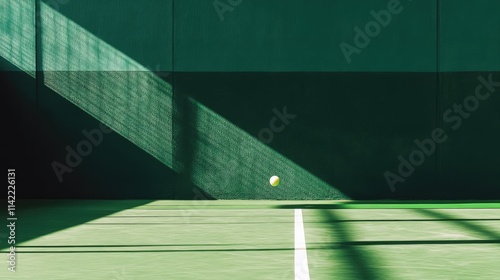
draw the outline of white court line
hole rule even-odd
[[[295,280],[310,280],[308,263],[306,246],[304,230],[302,213],[302,209],[295,209]]]

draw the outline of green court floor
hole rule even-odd
[[[17,207],[16,235],[17,255],[17,272],[10,273],[6,262],[0,272],[0,279],[412,279],[500,279],[500,202],[401,202],[303,201],[167,201],[138,200],[130,201],[80,200],[50,201],[19,201]],[[303,248],[297,248],[297,209],[301,209],[306,247],[307,262],[296,263],[295,255]],[[7,231],[3,228],[0,232],[2,255],[7,253]]]

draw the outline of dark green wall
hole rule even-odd
[[[481,0],[477,1],[457,0],[440,0],[440,56],[440,71],[445,72],[469,72],[500,71],[500,18],[497,13],[500,7],[500,2],[495,0]]]
[[[480,198],[484,194],[489,194],[490,198],[496,198],[500,189],[500,173],[497,169],[500,165],[500,86],[497,86],[494,92],[490,92],[485,86],[479,88],[480,96],[485,96],[483,100],[476,99],[476,89],[483,84],[477,79],[483,77],[486,81],[491,76],[494,81],[500,83],[500,72],[455,72],[453,73],[442,73],[441,78],[442,83],[441,106],[443,113],[454,109],[455,104],[463,107],[464,115],[451,111],[443,122],[443,127],[449,135],[449,140],[442,145],[440,151],[440,166],[439,173],[441,177],[441,186],[444,191],[440,191],[440,196],[445,197],[451,192],[460,197]]]
[[[392,15],[388,27],[382,27],[380,31],[360,53],[353,55],[351,63],[347,62],[340,48],[342,41],[354,45],[355,27],[365,28],[367,23],[374,20],[370,12],[387,9],[389,0],[363,1],[337,0],[293,1],[244,0],[231,11],[223,12],[223,21],[218,15],[212,1],[186,0],[175,2],[175,71],[258,71],[277,72],[300,71],[344,71],[427,72],[435,70],[436,46],[436,5],[434,0],[408,1],[400,1],[400,14]]]
[[[439,162],[440,188],[436,190],[436,196],[445,198],[451,194],[461,198],[482,198],[491,199],[500,197],[500,173],[497,169],[500,164],[500,108],[500,87],[496,87],[494,92],[489,91],[480,81],[479,76],[487,80],[490,75],[495,82],[500,82],[500,17],[496,14],[500,7],[500,2],[493,0],[470,1],[440,0],[440,33],[439,56],[440,82],[438,99],[440,107],[440,114],[445,114],[449,109],[454,110],[454,104],[464,106],[465,118],[456,113],[448,114],[448,119],[441,119],[442,125],[449,137],[448,141],[442,144],[439,153]],[[474,98],[478,86],[482,86],[479,90],[480,96],[488,94],[490,96],[476,103],[478,108],[474,108]],[[464,103],[469,102],[469,108],[473,111],[468,111]],[[461,120],[460,126],[456,121],[459,115]]]
[[[143,198],[300,199],[498,199],[500,195],[500,173],[495,171],[500,164],[499,87],[472,112],[457,129],[442,114],[474,96],[480,76],[500,82],[500,18],[494,14],[500,7],[499,1],[431,0],[412,1],[372,0],[298,1],[240,0],[220,16],[213,3],[231,3],[226,0],[140,1],[106,0],[42,0],[38,50],[39,73],[35,100],[33,78],[27,75],[16,78],[3,74],[10,81],[9,98],[28,111],[35,106],[38,112],[30,119],[19,118],[20,124],[31,123],[30,129],[38,133],[37,179],[42,187],[26,190],[26,197]],[[83,139],[81,130],[97,128],[102,121],[116,131],[105,136],[103,143],[62,183],[58,182],[49,163],[66,156],[65,145],[75,145]],[[399,176],[400,157],[407,159],[418,148],[414,141],[429,138],[435,128],[443,128],[448,138],[407,178],[390,188],[384,176],[388,172]],[[389,5],[394,2],[400,11],[365,45],[347,59],[341,49],[343,43],[355,46],[356,27],[363,29],[374,20],[371,10],[378,13]],[[259,134],[285,106],[294,117],[268,144],[259,140]],[[3,50],[2,70],[12,71],[12,64],[24,68]],[[271,188],[266,180],[275,173],[283,178],[281,187]],[[18,96],[31,96],[32,102],[21,102]],[[4,28],[1,35],[15,36]],[[33,42],[20,36],[19,41]]]
[[[276,133],[268,146],[329,184],[349,197],[363,198],[418,197],[423,186],[434,187],[436,163],[434,155],[427,159],[424,165],[393,194],[387,185],[383,175],[386,170],[397,169],[398,155],[408,155],[414,147],[413,140],[428,137],[435,126],[435,96],[435,73],[301,73],[176,73],[176,93],[189,95],[238,127],[244,132],[257,138],[262,128],[270,127],[270,121],[275,115],[273,108],[282,113],[285,105],[288,113],[297,116],[280,132]],[[210,142],[203,137],[195,137],[204,127],[194,122],[190,138],[198,139],[191,145],[200,158],[212,157],[212,162],[236,160],[237,168],[231,169],[231,180],[238,182],[237,187],[226,188],[220,196],[229,198],[237,197],[254,183],[266,189],[266,179],[274,172],[278,174],[286,173],[279,162],[274,163],[261,159],[254,160],[254,154],[260,154],[258,146],[246,155],[238,151],[233,153],[231,149],[231,139],[239,138],[216,124],[212,129],[218,140]],[[286,185],[275,195],[284,196],[289,190],[297,195],[300,189],[312,188],[307,180]],[[260,175],[262,181],[245,182],[240,179],[256,173]],[[226,150],[217,150],[219,142],[227,143]],[[321,198],[310,193],[309,198]],[[270,173],[262,172],[259,167]],[[243,141],[244,146],[251,145]],[[288,176],[283,176],[285,183]]]

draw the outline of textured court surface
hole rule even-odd
[[[348,202],[274,201],[95,201],[88,200],[60,201],[19,201],[16,234],[18,249],[18,271],[14,274],[7,271],[6,265],[0,273],[0,279],[308,279],[303,274],[304,268],[294,264],[295,247],[294,238],[294,209],[302,209],[310,279],[498,279],[500,252],[500,203],[430,203],[424,204],[378,203],[372,204]],[[5,244],[6,234],[2,229],[2,253],[7,252]]]

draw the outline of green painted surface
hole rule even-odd
[[[22,201],[18,202],[17,250],[18,262],[17,272],[13,274],[4,269],[0,270],[0,278],[5,279],[234,279],[294,279],[294,209],[303,208],[294,201],[155,201],[135,200],[109,201],[78,200]],[[500,271],[496,263],[499,257],[500,227],[498,220],[500,204],[496,202],[457,205],[448,208],[449,204],[436,202],[432,205],[441,205],[443,209],[432,209],[431,204],[399,204],[406,209],[325,209],[325,205],[352,205],[365,206],[376,205],[353,201],[338,202],[332,201],[317,202],[305,201],[310,206],[302,211],[309,268],[311,279],[496,279]],[[7,253],[5,245],[0,252]]]
[[[500,175],[496,167],[500,165],[500,148],[498,144],[500,140],[500,114],[499,108],[500,104],[500,72],[473,72],[471,73],[442,73],[442,92],[441,111],[443,115],[443,127],[449,136],[448,140],[442,144],[440,158],[440,172],[445,192],[440,195],[444,198],[451,193],[461,193],[463,198],[483,198],[482,193],[490,193],[492,198],[498,197],[500,180]],[[498,86],[486,86],[489,80],[496,82]]]
[[[440,69],[442,72],[465,71],[500,71],[500,19],[497,12],[500,8],[500,2],[495,0],[468,1],[466,0],[440,0]]]
[[[436,1],[400,1],[401,11],[348,63],[338,45],[354,41],[354,26],[363,27],[373,19],[370,11],[379,11],[394,1],[319,1],[305,5],[299,1],[232,1],[233,7],[221,17],[214,6],[214,1],[150,1],[146,4],[135,1],[82,1],[44,1],[40,2],[38,67],[46,71],[38,73],[37,120],[33,117],[15,120],[17,125],[41,130],[38,150],[42,157],[32,153],[25,157],[38,161],[41,178],[47,188],[56,187],[62,197],[167,198],[188,199],[199,197],[224,199],[343,199],[347,198],[396,199],[498,199],[500,178],[495,169],[498,164],[498,113],[495,93],[455,132],[441,116],[445,111],[474,92],[478,75],[489,75],[488,70],[498,70],[499,63],[497,38],[498,18],[493,15],[498,2],[485,0],[478,3],[440,1],[438,14]],[[35,1],[2,1],[2,24],[0,28],[0,52],[3,70],[12,71],[22,70],[33,76],[35,53]],[[66,145],[76,145],[82,138],[81,129],[92,129],[100,121],[118,132],[78,169],[68,187],[58,184],[49,163],[64,158]],[[449,138],[393,193],[384,178],[384,171],[398,172],[399,155],[407,158],[415,148],[414,140],[430,137],[433,129],[443,126]],[[32,112],[35,97],[34,82],[23,77],[9,83],[8,100],[23,107],[23,97],[27,100],[23,110]],[[268,143],[259,142],[259,132],[268,127],[275,116],[274,110],[285,108],[297,117]],[[283,177],[281,188],[271,189],[266,182],[274,173]],[[148,179],[133,174],[134,164],[142,167]],[[45,192],[33,185],[26,193],[33,197]],[[136,186],[141,182],[153,187],[146,192]],[[110,183],[121,176],[119,185]],[[478,72],[454,73],[468,70]],[[500,79],[493,71],[495,81]]]
[[[378,32],[374,29],[374,35],[366,45],[360,44],[360,54],[352,54],[350,64],[339,47],[342,42],[355,46],[354,40],[357,26],[364,30],[366,25],[374,20],[371,11],[387,10],[389,1],[385,0],[369,1],[314,1],[310,2],[296,1],[233,1],[242,3],[222,13],[222,21],[212,1],[175,1],[175,47],[174,54],[176,71],[310,71],[398,71],[409,72],[413,71],[430,72],[435,71],[436,51],[436,8],[435,1],[397,1],[399,13],[391,15],[391,20]]]
[[[500,235],[497,217],[499,209],[426,209],[423,204],[424,209],[355,209],[343,209],[339,210],[319,209],[304,210],[304,224],[308,250],[308,256],[311,279],[449,279],[494,279],[499,271],[494,263],[499,256],[497,249]]]
[[[35,0],[11,1],[13,0],[0,0],[0,7],[1,14],[0,19],[0,56],[19,68],[13,71],[25,71],[34,77],[36,69],[35,46]]]
[[[48,55],[58,54],[57,60],[44,59],[43,66],[44,71],[140,71],[144,69],[159,72],[167,72],[172,70],[172,0],[150,0],[146,2],[125,0],[111,0],[101,1],[97,0],[67,1],[41,0],[41,6],[42,44],[39,51],[43,51]],[[127,62],[122,61],[123,56],[127,56]],[[92,62],[88,61],[89,57],[94,58]],[[57,49],[51,48],[53,43]],[[142,69],[137,69],[138,64]]]
[[[293,210],[284,209],[236,210],[227,210],[222,213],[218,210],[198,210],[193,202],[180,202],[158,201],[151,203],[138,202],[137,207],[121,208],[127,203],[123,202],[94,203],[84,201],[60,206],[51,204],[40,206],[19,216],[19,220],[24,219],[25,226],[18,228],[18,235],[29,233],[29,227],[57,228],[68,224],[68,220],[78,220],[82,222],[19,244],[19,267],[16,275],[11,275],[5,270],[0,271],[0,277],[10,277],[9,279],[31,279],[38,277],[46,279],[148,279],[246,279],[257,277],[261,279],[272,279],[293,269]]]
[[[127,110],[132,114],[124,114],[125,108],[116,101],[106,103],[101,102],[98,108],[82,103],[81,99],[93,93],[80,91],[81,96],[74,95],[86,109],[91,108],[90,112],[97,115],[89,114],[50,89],[43,87],[38,92],[37,127],[27,127],[38,132],[36,139],[38,151],[29,157],[37,164],[37,177],[23,189],[30,197],[41,198],[106,198],[111,199],[138,198],[172,198],[177,175],[167,164],[154,157],[155,151],[165,150],[170,142],[168,138],[160,139],[160,128],[147,134],[138,132],[139,127],[119,125],[132,122],[126,118],[135,118],[148,106],[136,107],[136,113],[130,105]],[[120,77],[120,79],[129,78],[147,77],[145,72],[120,73],[116,72],[61,72],[60,76],[54,75],[50,77],[68,77],[63,73],[69,73],[86,81],[99,77],[106,79]],[[111,119],[115,131],[102,130],[102,123]],[[69,171],[60,167],[54,168],[55,162],[67,167]],[[123,134],[141,136],[132,138],[124,138]],[[100,90],[97,94],[111,93],[109,90]],[[151,118],[153,113],[148,116],[144,114],[142,119]],[[87,153],[88,145],[84,143],[90,143],[91,151]],[[151,142],[151,138],[161,140],[156,142]],[[76,154],[80,155],[81,160],[76,160]],[[152,112],[153,105],[147,108]],[[163,153],[164,159],[169,153]],[[25,126],[19,121],[19,126]],[[115,111],[122,110],[122,114]],[[113,117],[108,119],[104,116]],[[60,181],[57,174],[60,174]]]
[[[392,193],[384,177],[384,172],[389,171],[397,173],[400,155],[407,158],[415,147],[414,140],[428,138],[435,126],[435,75],[419,73],[177,73],[175,77],[176,93],[187,95],[207,107],[190,111],[190,122],[186,122],[188,145],[187,152],[193,151],[192,158],[184,158],[185,162],[192,165],[192,175],[199,181],[198,185],[216,198],[229,199],[241,198],[248,199],[289,199],[293,197],[302,199],[355,198],[432,198],[432,191],[440,186],[434,186],[435,154],[429,156],[421,166],[403,183],[396,185],[397,192]],[[268,180],[274,173],[282,177],[282,191],[270,189]],[[270,129],[273,117],[281,130],[261,139],[263,129]],[[325,192],[318,178],[346,196],[338,198],[333,191]],[[273,110],[282,115],[286,106],[286,113],[294,115],[284,123]],[[290,168],[290,161],[301,168]],[[315,176],[305,175],[304,169]],[[280,154],[286,158],[285,165]]]

